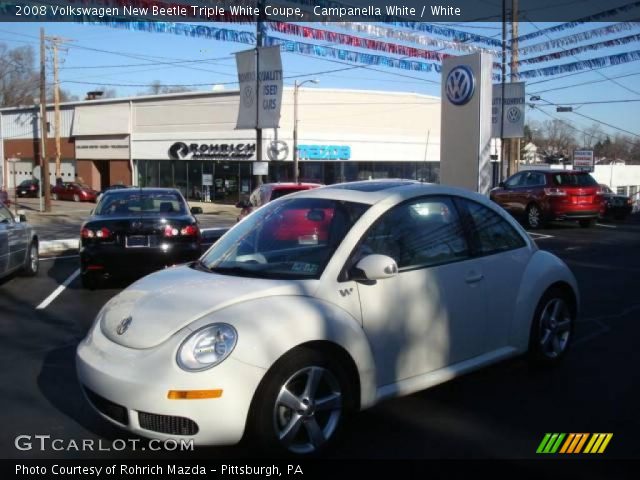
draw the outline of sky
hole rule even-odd
[[[0,23],[0,42],[12,47],[31,45],[38,52],[40,26],[44,27],[46,35],[62,37],[68,40],[61,54],[62,60],[60,74],[63,88],[82,99],[87,91],[114,88],[119,96],[132,96],[146,91],[150,83],[157,80],[167,85],[173,84],[186,85],[192,90],[231,89],[237,88],[234,52],[248,49],[249,45],[180,36],[173,34],[140,32],[100,26],[71,23],[5,23]],[[527,120],[541,121],[557,118],[570,122],[575,128],[584,129],[599,121],[603,131],[608,134],[625,133],[640,139],[640,61],[567,76],[536,77],[527,81],[527,96],[537,95],[543,98],[535,104],[573,104],[574,113],[558,113],[554,106],[526,110]],[[339,72],[326,72],[355,65],[291,53],[282,53],[285,85],[293,85],[294,80],[318,79],[320,83],[309,88],[335,88],[414,92],[429,95],[440,96],[440,74],[435,72],[414,72],[385,67],[356,68]],[[554,62],[521,67],[522,69],[537,68],[640,49],[640,42],[570,56]],[[501,23],[468,23],[449,26],[457,29],[500,38]],[[535,43],[600,27],[609,23],[591,23],[538,38],[529,43]],[[520,34],[555,25],[551,23],[533,23],[524,21],[520,25]],[[640,23],[634,30],[592,39],[589,43],[640,33]],[[250,31],[256,28],[251,25],[214,24],[218,27]],[[609,102],[602,104],[583,104],[582,102]],[[314,28],[331,29],[315,23]],[[586,85],[575,85],[586,82],[599,82]]]

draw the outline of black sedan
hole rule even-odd
[[[632,211],[632,203],[631,199],[625,196],[614,193],[607,185],[601,184],[600,186],[605,207],[604,218],[613,218],[619,220],[625,219]]]
[[[184,198],[178,190],[154,188],[129,188],[109,190],[102,195],[94,211],[81,228],[81,242],[80,255],[83,287],[96,288],[102,280],[114,276],[139,276],[164,267],[197,259],[201,253],[201,233],[196,219],[192,214],[201,213],[200,207],[195,207],[190,211]]]

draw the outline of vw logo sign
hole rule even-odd
[[[516,123],[520,120],[521,116],[521,112],[519,108],[517,107],[511,107],[507,112],[507,118],[510,123]]]
[[[250,86],[245,86],[242,92],[242,97],[243,105],[248,108],[252,106],[254,101],[254,95],[253,88]]]
[[[473,73],[469,67],[460,65],[462,66],[457,66],[450,71],[446,79],[445,86],[445,92],[449,101],[455,105],[464,105],[472,98],[475,88],[475,79]]]
[[[132,318],[133,317],[129,316],[125,318],[119,323],[119,324],[116,330],[117,335],[122,335],[127,331],[129,327],[132,322]]]
[[[289,148],[286,142],[282,141],[272,141],[267,151],[267,155],[269,159],[275,161],[279,160],[283,160],[287,158],[289,152]]]

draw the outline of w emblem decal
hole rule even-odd
[[[475,87],[475,80],[472,72],[467,66],[457,66],[450,71],[445,82],[445,93],[450,102],[456,105],[464,105],[472,98]]]

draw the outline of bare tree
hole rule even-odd
[[[18,47],[11,49],[4,44],[0,44],[0,104],[4,107],[32,105],[39,92],[38,76],[34,67],[35,55],[32,47],[28,46]]]
[[[154,95],[172,93],[177,93],[186,92],[190,91],[189,88],[181,86],[164,86],[160,80],[154,80],[149,86],[146,92],[140,93],[143,95]]]

